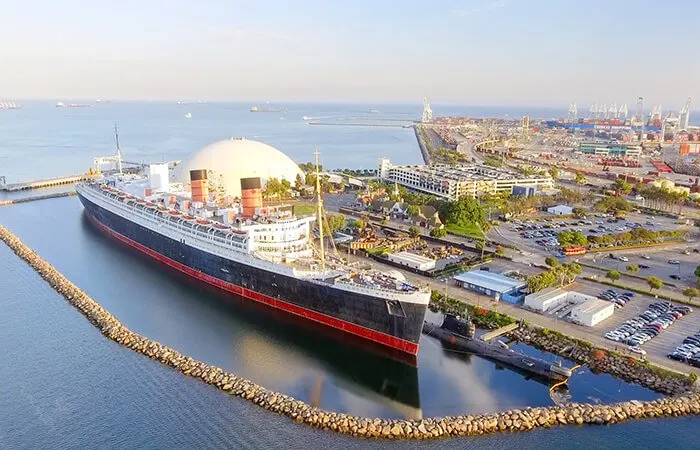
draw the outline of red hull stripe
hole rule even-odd
[[[194,269],[169,258],[113,230],[105,225],[88,213],[89,217],[93,223],[110,236],[146,254],[163,263],[188,275],[224,290],[290,313],[372,341],[414,355],[418,353],[418,344],[411,342],[348,322],[277,299],[260,293],[219,279]]]

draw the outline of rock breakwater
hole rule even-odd
[[[191,358],[171,348],[133,332],[24,244],[12,233],[0,226],[0,239],[7,245],[107,337],[123,346],[131,349],[189,376],[194,377],[227,393],[249,401],[269,410],[286,416],[297,422],[318,428],[358,437],[396,439],[431,439],[452,436],[471,436],[507,431],[522,431],[568,424],[611,424],[631,419],[666,417],[700,414],[700,394],[691,394],[680,397],[664,398],[647,402],[633,401],[608,405],[574,404],[559,406],[531,408],[488,414],[455,416],[415,420],[364,418],[341,413],[325,411],[283,394],[275,392],[219,368]]]
[[[683,374],[673,372],[647,364],[630,355],[626,356],[615,352],[594,347],[589,343],[577,340],[553,331],[531,326],[524,326],[508,335],[512,338],[545,351],[556,354],[588,366],[592,371],[608,373],[624,380],[638,384],[658,392],[670,395],[680,395],[689,393],[696,388],[692,378]]]

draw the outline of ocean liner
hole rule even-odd
[[[210,189],[207,170],[189,170],[189,183],[171,183],[169,164],[152,164],[141,174],[122,173],[121,155],[118,151],[118,169],[115,173],[76,184],[76,191],[89,220],[108,235],[185,274],[223,290],[410,355],[417,354],[424,317],[430,296],[429,291],[406,282],[400,274],[361,269],[348,265],[344,260],[325,251],[323,239],[315,239],[315,233],[324,236],[321,199],[317,195],[317,215],[309,217],[296,217],[289,206],[262,206],[262,180],[258,177],[240,178],[240,197],[225,203],[215,189]]]

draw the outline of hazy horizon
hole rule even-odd
[[[0,100],[58,100],[87,99],[230,102],[419,104],[423,97],[439,105],[518,106],[565,109],[575,100],[580,110],[587,110],[590,103],[626,103],[632,111],[638,96],[644,96],[646,108],[659,103],[664,110],[678,110],[689,96],[700,100],[699,61],[693,57],[693,42],[700,42],[700,32],[694,24],[700,3],[677,0],[660,4],[651,0],[610,2],[594,0],[580,4],[565,4],[551,0],[447,0],[434,5],[416,1],[360,0],[350,4],[312,0],[247,2],[214,0],[182,5],[162,0],[128,0],[115,4],[100,0],[69,0],[58,3],[42,0],[24,3],[0,0],[0,14],[8,19],[0,29],[1,40],[0,59],[11,62],[0,71]]]

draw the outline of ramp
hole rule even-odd
[[[487,333],[481,336],[481,340],[488,341],[492,339],[500,336],[516,329],[519,328],[519,323],[517,322],[502,327]]]

